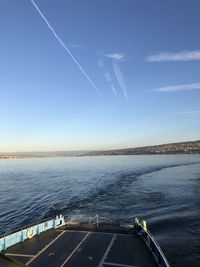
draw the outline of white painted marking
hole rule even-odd
[[[84,233],[89,233],[89,231],[79,230],[68,230],[67,228],[67,232],[72,232],[72,233],[76,232],[77,234],[77,232]]]
[[[98,266],[98,267],[102,267],[105,260],[113,244],[115,240],[117,235],[115,234],[114,234],[105,252]]]
[[[106,235],[112,235],[115,233],[109,232],[111,233],[107,232],[93,231],[92,232],[92,233]],[[88,233],[88,231],[80,230],[67,230],[67,232],[77,232]],[[118,234],[117,232],[117,236],[128,236],[132,237],[135,235],[131,234],[124,234],[120,233]],[[55,230],[58,231],[60,230]]]
[[[22,257],[30,257],[31,258],[35,256],[36,255],[22,254],[8,253],[4,254],[7,256],[14,256],[19,257],[17,256]]]
[[[53,240],[40,251],[31,259],[25,264],[28,265],[37,258],[38,258],[39,254],[40,255],[49,247],[57,240],[67,231],[64,231],[62,232]]]
[[[131,265],[122,264],[112,263],[104,262],[103,264],[114,266],[123,267],[139,267],[137,266],[133,265],[135,266]]]
[[[88,236],[90,233],[89,231],[84,238],[82,240],[75,248],[67,258],[62,264],[60,267],[64,267],[64,266],[69,260],[78,249],[82,244]]]

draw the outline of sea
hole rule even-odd
[[[135,217],[147,220],[148,227],[159,243],[171,265],[175,267],[200,267],[200,155],[131,155],[129,156],[100,156],[36,158],[0,160],[0,233],[5,233],[38,221],[42,219],[54,216],[59,213],[65,215],[66,220],[85,220],[97,214],[103,217],[122,222],[133,223]]]

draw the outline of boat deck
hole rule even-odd
[[[126,267],[152,267],[157,266],[153,257],[146,247],[143,241],[134,234],[118,233],[101,232],[83,231],[71,229],[72,230],[61,229],[57,230],[50,230],[7,249],[4,253],[10,258],[23,263],[25,265],[18,265],[20,266],[43,267],[47,266],[50,267]],[[14,265],[9,265],[0,260],[0,266],[12,266]]]
[[[36,267],[113,267],[153,267],[157,266],[155,260],[150,252],[149,252],[144,243],[136,234],[132,233],[130,234],[117,232],[101,232],[91,231],[91,229],[82,230],[68,229],[65,228],[57,230],[50,230],[7,249],[4,254],[10,258],[22,262],[25,266]],[[3,265],[3,258],[0,262],[0,267],[9,266],[13,266],[11,262],[10,265]]]

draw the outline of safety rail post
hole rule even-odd
[[[4,249],[5,251],[7,247],[6,246],[6,240],[4,235]]]
[[[96,222],[98,228],[99,225],[99,215],[97,213],[96,218]]]
[[[147,233],[147,223],[144,219],[142,222],[143,224],[144,229]]]

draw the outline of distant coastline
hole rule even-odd
[[[150,155],[173,154],[200,154],[200,140],[196,140],[198,141],[192,141],[172,143],[162,144],[160,145],[148,146],[132,148],[118,149],[109,150],[87,151],[63,151],[41,152],[22,152],[16,153],[18,152],[12,153],[1,153],[0,151],[0,159],[11,159],[34,158],[57,157],[67,157],[72,156],[70,157],[85,156],[91,156],[114,155]]]
[[[85,154],[84,155],[92,156],[105,155],[151,155],[172,154],[200,154],[200,140],[196,140],[198,141],[191,141],[174,143],[162,144],[161,145],[147,146],[142,147],[130,148],[112,150],[96,151],[92,151]]]
[[[26,158],[30,158],[30,156],[26,156],[24,155],[25,156],[19,155],[9,155],[5,154],[7,155],[2,154],[4,155],[0,154],[0,159],[19,159]]]

